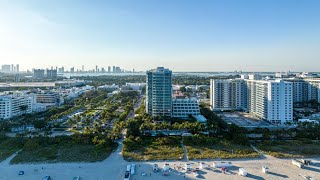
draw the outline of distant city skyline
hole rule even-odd
[[[110,66],[118,66],[128,70],[144,71],[159,66],[168,68],[176,72],[186,71],[191,72],[240,71],[264,72],[295,71],[303,71],[318,72],[320,65],[320,10],[320,1],[314,0],[305,1],[295,0],[270,0],[266,1],[244,0],[222,0],[218,1],[206,0],[201,1],[189,0],[161,0],[150,1],[146,0],[130,1],[81,1],[72,0],[68,1],[60,0],[51,1],[31,0],[0,0],[0,64],[20,64],[20,71],[34,68],[65,67],[66,71],[72,67],[81,70],[83,64],[88,71],[97,65],[106,69]]]

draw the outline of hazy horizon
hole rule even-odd
[[[215,72],[240,70],[254,72],[302,71],[318,72],[320,64],[320,10],[320,1],[312,0],[308,1],[292,0],[279,1],[275,0],[262,1],[248,0],[239,1],[235,0],[223,0],[217,1],[173,0],[101,1],[72,0],[68,1],[58,0],[52,1],[30,0],[0,0],[0,64],[20,64],[20,70],[35,68],[65,67],[68,71],[71,66],[81,70],[83,64],[86,70],[95,68],[96,64],[100,67],[117,66],[130,70],[144,71],[159,66],[163,66],[178,72]]]

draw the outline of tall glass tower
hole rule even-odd
[[[154,69],[147,71],[146,94],[146,112],[151,115],[154,116],[171,117],[172,113],[172,71],[163,67],[159,67],[156,69]]]

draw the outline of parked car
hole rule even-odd
[[[80,176],[77,176],[72,179],[74,180],[80,180]]]
[[[24,175],[24,171],[19,171],[19,175]]]
[[[192,167],[191,164],[186,164],[185,166],[186,172],[188,172],[192,171]]]
[[[130,180],[130,171],[126,171],[125,174],[124,180]]]
[[[135,173],[136,166],[137,165],[133,164],[131,166],[130,172],[131,170],[131,175],[134,175]]]
[[[154,172],[158,171],[158,165],[157,164],[153,164],[153,170]]]

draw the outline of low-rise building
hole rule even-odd
[[[15,116],[23,115],[24,114],[30,113],[32,112],[34,99],[30,96],[18,94],[13,94],[9,95],[0,95],[0,119],[9,119]]]
[[[105,90],[112,91],[119,90],[120,89],[119,85],[111,84],[113,85],[106,85],[98,86],[97,89],[100,90]]]
[[[63,100],[60,96],[59,93],[48,91],[41,91],[35,94],[36,99],[36,103],[39,103],[44,104],[48,106],[53,106],[63,104]]]
[[[146,87],[146,83],[126,83],[126,86],[132,89],[133,90],[137,90],[135,91],[141,90],[139,91],[144,90],[142,89]]]
[[[24,125],[20,126],[11,128],[11,132],[15,133],[29,131],[35,131],[35,129],[34,125]]]
[[[90,81],[81,80],[73,79],[66,79],[59,81],[55,81],[55,85],[58,86],[66,88],[70,87],[81,86],[82,86],[90,82]]]
[[[185,98],[187,99],[173,99],[172,102],[172,117],[176,118],[187,119],[188,119],[190,115],[193,116],[197,116],[201,115],[200,113],[199,102],[198,100],[193,98],[194,99]]]
[[[88,86],[79,87],[75,87],[67,89],[64,89],[57,91],[63,99],[64,99],[68,100],[73,99],[78,97],[86,92],[93,90],[94,90],[94,87],[92,86],[86,85]]]

